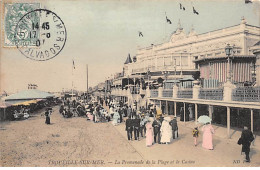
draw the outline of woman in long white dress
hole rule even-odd
[[[117,109],[114,113],[113,118],[112,124],[114,125],[118,125],[118,121],[120,118],[120,116],[118,112],[117,113]]]
[[[172,128],[169,123],[171,121],[170,117],[165,117],[162,123],[161,130],[160,128],[161,134],[161,143],[162,143],[165,144],[163,143],[169,144],[171,142],[172,136]]]

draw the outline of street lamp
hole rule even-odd
[[[227,61],[228,59],[228,68],[227,81],[229,81],[230,83],[231,79],[231,71],[230,60],[230,56],[232,53],[233,48],[229,45],[231,44],[227,44],[227,46],[225,48],[225,52],[228,58]]]
[[[165,81],[166,82],[168,77],[168,73],[169,75],[170,73],[168,70],[167,72],[165,68],[165,71],[162,71],[162,75],[164,75]]]
[[[147,71],[148,83],[148,90],[150,87],[150,71],[148,66]]]

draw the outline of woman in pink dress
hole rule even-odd
[[[148,147],[152,146],[154,137],[153,135],[154,135],[152,124],[150,118],[146,124],[146,146]]]
[[[211,124],[207,123],[208,124],[204,125],[202,129],[203,133],[203,140],[202,147],[209,150],[213,150],[213,135],[215,132]]]

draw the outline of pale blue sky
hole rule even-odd
[[[243,0],[226,1],[222,0],[215,1],[197,0],[190,1],[186,0],[166,0],[114,1],[110,0],[102,1],[85,1],[81,0],[73,1],[63,1],[54,0],[42,6],[56,13],[63,21],[66,27],[68,37],[65,47],[59,55],[49,61],[39,62],[31,60],[25,57],[16,49],[2,49],[1,60],[2,67],[1,74],[1,90],[14,91],[25,89],[28,83],[37,83],[40,90],[48,90],[55,91],[63,88],[71,88],[72,76],[72,59],[74,58],[76,66],[74,73],[75,84],[78,89],[82,90],[86,90],[86,64],[89,64],[89,86],[93,86],[105,80],[105,78],[116,72],[121,71],[125,60],[128,54],[135,55],[138,46],[144,47],[149,45],[163,42],[165,35],[169,36],[176,29],[179,18],[186,33],[190,31],[192,24],[198,34],[238,24],[243,15],[249,24],[253,25],[260,26],[259,19],[259,1],[252,4],[245,5]],[[165,25],[165,11],[173,24],[171,25]],[[192,12],[192,3],[200,14],[195,16]],[[179,10],[179,1],[185,6],[186,11]],[[144,38],[138,38],[138,31],[143,31]]]

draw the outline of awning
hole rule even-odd
[[[12,105],[12,104],[9,103],[4,101],[0,100],[0,108],[6,108]]]
[[[5,100],[5,101],[14,100],[25,100],[40,99],[44,99],[52,97],[54,97],[54,95],[46,92],[34,89],[31,89],[22,91],[19,92],[6,97]]]
[[[187,76],[182,78],[181,77],[180,81],[190,81],[188,80],[192,81],[195,79],[191,76]]]
[[[165,83],[179,83],[181,81],[177,80],[169,80],[165,81]]]
[[[31,104],[39,102],[36,100],[29,100],[31,101],[27,101],[14,104],[12,105],[15,106],[22,105],[27,106]]]

